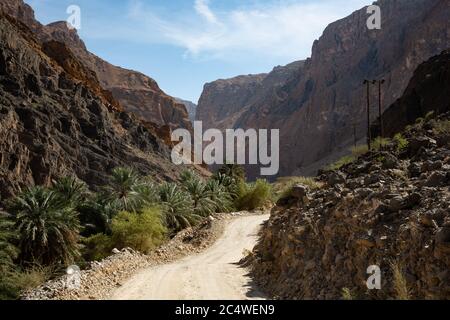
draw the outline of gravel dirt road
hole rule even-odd
[[[121,287],[116,290],[110,298],[114,300],[238,300],[264,299],[263,295],[254,287],[246,269],[237,264],[244,256],[244,250],[252,250],[257,240],[257,234],[263,222],[268,219],[270,215],[256,215],[254,216],[245,216],[234,219],[227,225],[222,236],[208,249],[200,254],[188,257],[170,264],[162,265],[147,269],[134,276]]]

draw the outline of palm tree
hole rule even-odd
[[[239,188],[240,190],[239,184],[243,184],[243,181],[236,181],[235,179],[228,175],[218,172],[213,176],[213,180],[218,182],[219,185],[225,189],[233,200],[239,197]]]
[[[207,216],[214,212],[215,204],[211,198],[210,191],[206,188],[206,184],[198,178],[194,177],[189,180],[185,181],[182,185],[185,191],[189,193],[193,202],[193,209],[195,214],[202,216]]]
[[[242,166],[235,164],[224,164],[218,171],[218,173],[229,176],[237,182],[241,181],[245,181],[246,179],[245,171]]]
[[[88,237],[94,234],[102,233],[107,234],[111,234],[111,225],[113,217],[121,210],[117,201],[109,201],[108,197],[103,194],[99,193],[90,198],[78,208],[81,225],[83,226],[82,235]]]
[[[49,265],[60,262],[67,263],[71,262],[75,256],[78,256],[79,223],[77,215],[72,206],[67,206],[54,191],[48,190],[42,187],[32,187],[15,199],[13,209],[15,214],[16,226],[19,237],[20,258],[22,262],[35,262],[44,265]]]
[[[176,232],[188,227],[193,226],[201,220],[201,216],[193,212],[193,202],[188,193],[181,189],[175,183],[165,183],[161,185],[159,192],[161,202],[164,210],[166,223],[168,227],[172,229]]]
[[[184,170],[180,175],[180,180],[182,184],[186,182],[197,178],[196,174],[191,170]]]
[[[214,212],[228,212],[232,211],[233,207],[233,200],[232,196],[225,187],[221,185],[219,181],[214,179],[210,179],[207,183],[205,187],[209,197],[214,204]]]
[[[106,197],[110,200],[108,201],[117,202],[119,210],[134,212],[138,212],[144,207],[156,202],[156,194],[155,189],[151,183],[144,181],[138,173],[132,169],[126,168],[115,168],[112,173],[110,184],[106,189]]]
[[[55,191],[58,196],[69,205],[73,206],[75,208],[79,206],[84,200],[87,194],[87,188],[85,183],[80,181],[73,177],[64,177],[53,181],[52,191]]]

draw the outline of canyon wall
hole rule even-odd
[[[150,176],[156,180],[176,180],[182,168],[173,164],[170,159],[170,149],[152,130],[133,114],[125,112],[122,106],[110,93],[101,86],[96,74],[85,66],[66,44],[52,40],[42,43],[29,28],[10,16],[0,13],[0,194],[2,199],[18,193],[28,187],[36,184],[49,185],[52,180],[64,176],[75,176],[84,181],[93,189],[108,183],[109,175],[112,169],[119,166],[134,167],[142,174]]]
[[[0,7],[4,12],[20,20],[36,34],[39,41],[44,42],[54,40],[65,43],[80,61],[96,73],[102,87],[112,92],[114,96],[128,112],[132,112],[146,122],[151,123],[156,127],[167,126],[172,129],[180,127],[190,129],[192,128],[186,108],[162,91],[155,80],[139,72],[130,70],[115,66],[88,51],[84,43],[79,37],[76,30],[68,28],[66,22],[61,21],[42,26],[36,19],[32,8],[21,0],[2,0]]]
[[[280,129],[280,153],[281,169],[279,175],[314,175],[323,164],[332,162],[348,150],[354,141],[354,126],[358,140],[364,139],[367,131],[366,108],[366,92],[363,79],[386,79],[383,89],[383,107],[386,108],[402,95],[417,66],[424,61],[450,47],[450,25],[447,20],[450,15],[450,3],[445,0],[381,0],[374,3],[381,7],[382,19],[382,30],[368,30],[366,23],[369,16],[365,8],[329,25],[318,40],[313,43],[311,58],[293,68],[285,78],[258,91],[255,86],[261,88],[264,75],[244,77],[253,81],[235,83],[238,78],[207,84],[199,103],[197,119],[206,122],[206,127],[253,128]],[[372,122],[378,116],[376,87],[371,91],[372,107]],[[255,169],[249,175],[254,176]]]

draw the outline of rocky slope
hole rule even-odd
[[[187,112],[183,104],[177,103],[174,99],[163,92],[158,86],[156,81],[147,76],[135,71],[125,69],[112,65],[88,51],[84,43],[79,37],[76,30],[68,30],[66,22],[56,22],[45,26],[36,21],[32,8],[21,0],[3,0],[0,4],[0,9],[20,20],[35,32],[40,42],[46,42],[50,40],[55,40],[66,44],[80,61],[89,69],[95,72],[99,80],[102,87],[112,92],[113,96],[122,104],[126,111],[132,112],[147,122],[152,123],[156,127],[167,126],[171,128],[181,127],[191,129],[191,124],[189,120]]]
[[[410,145],[400,152],[394,143],[386,151],[369,153],[339,170],[325,173],[319,178],[323,183],[323,187],[314,190],[302,185],[294,186],[289,196],[279,201],[262,233],[260,242],[255,250],[256,257],[253,266],[254,273],[260,284],[276,297],[295,299],[338,299],[342,297],[342,289],[347,288],[347,298],[370,299],[404,298],[417,299],[450,299],[450,113],[413,127],[404,134]],[[380,266],[382,273],[382,290],[367,290],[366,281],[369,277],[365,270],[372,265]]]
[[[386,131],[391,137],[406,127],[402,137],[397,136],[383,151],[374,151],[361,156],[355,161],[335,171],[322,171],[318,186],[294,186],[290,193],[279,201],[262,233],[253,264],[255,275],[262,285],[274,296],[284,298],[334,299],[342,297],[342,289],[347,288],[346,296],[356,298],[403,298],[407,295],[414,299],[433,298],[448,299],[450,295],[450,211],[450,114],[447,79],[450,69],[448,52],[444,52],[419,66],[404,95],[386,110],[383,115]],[[369,291],[365,283],[368,277],[366,270],[371,265],[378,265],[382,271],[382,289]],[[431,110],[435,110],[434,116],[429,114],[423,120],[415,121]]]
[[[10,16],[0,14],[0,191],[2,198],[16,194],[21,188],[37,184],[47,184],[54,178],[65,175],[75,175],[93,187],[106,184],[110,170],[118,166],[133,166],[144,174],[153,176],[157,179],[175,179],[181,169],[170,162],[170,149],[145,125],[134,116],[124,112],[119,102],[101,86],[95,72],[88,69],[65,44],[51,40],[42,44],[26,26]]]
[[[280,85],[271,87],[266,91],[252,94],[252,99],[245,98],[244,104],[239,104],[239,98],[234,96],[233,106],[222,104],[229,98],[229,93],[219,87],[216,91],[214,85],[208,85],[199,104],[199,110],[197,118],[211,125],[212,121],[225,124],[230,127],[255,128],[271,128],[280,129],[281,148],[280,153],[281,168],[280,175],[305,174],[315,174],[323,159],[331,161],[341,152],[345,152],[353,142],[353,123],[355,123],[358,139],[364,137],[367,131],[365,89],[362,83],[364,79],[386,79],[383,98],[384,106],[388,106],[402,95],[417,66],[424,61],[450,47],[450,26],[448,22],[450,7],[447,0],[381,0],[374,3],[381,7],[382,17],[382,30],[368,30],[366,23],[369,16],[364,8],[343,19],[330,24],[318,41],[314,43],[311,57]],[[372,101],[376,101],[377,93],[375,89],[371,92]],[[243,87],[233,95],[248,92]],[[232,110],[230,115],[224,108]],[[373,112],[373,121],[377,112]]]

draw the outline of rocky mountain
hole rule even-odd
[[[196,115],[197,105],[194,103],[190,101],[184,100],[179,98],[175,98],[175,100],[176,102],[184,105],[188,113],[190,121],[193,122],[195,121]]]
[[[52,40],[43,42],[22,23],[11,16],[0,13],[0,191],[2,198],[15,194],[25,187],[37,184],[49,184],[51,180],[61,176],[74,175],[86,182],[93,188],[107,184],[109,171],[118,166],[130,166],[158,180],[176,180],[181,168],[172,164],[170,157],[170,149],[152,130],[135,116],[124,111],[124,109],[111,93],[103,88],[95,72],[90,70],[66,44]]]
[[[0,9],[20,20],[35,32],[40,42],[55,40],[66,44],[80,61],[89,69],[95,72],[103,88],[111,91],[115,99],[119,101],[126,111],[132,112],[139,117],[156,128],[167,126],[171,128],[181,127],[191,129],[191,124],[185,107],[163,92],[155,81],[142,73],[117,67],[109,63],[88,51],[84,43],[79,37],[76,30],[67,28],[67,22],[56,22],[44,26],[35,19],[33,9],[21,0],[1,0]]]
[[[217,128],[222,129],[233,128],[238,120],[253,104],[262,102],[267,98],[272,98],[272,94],[276,96],[278,90],[291,76],[295,75],[302,66],[304,62],[298,61],[285,66],[279,66],[273,69],[273,71],[267,74],[248,75],[235,77],[230,79],[223,79],[205,84],[203,91],[198,104],[196,119],[203,121],[204,128]]]
[[[450,26],[448,22],[450,8],[448,0],[380,0],[374,3],[380,6],[382,15],[382,30],[369,30],[365,24],[369,16],[365,8],[357,11],[345,18],[330,24],[319,39],[313,45],[311,57],[294,70],[293,74],[277,85],[258,92],[253,89],[263,75],[253,81],[247,81],[249,89],[241,88],[228,91],[224,89],[224,84],[229,84],[232,89],[235,80],[223,80],[207,85],[199,103],[197,119],[202,120],[209,126],[213,123],[223,124],[228,127],[280,129],[280,158],[281,164],[280,175],[312,175],[325,163],[334,161],[341,153],[345,153],[354,140],[354,126],[358,140],[365,137],[367,130],[365,88],[362,84],[364,79],[386,79],[383,89],[383,106],[387,107],[402,95],[417,66],[424,61],[450,47]],[[371,122],[375,120],[377,112],[376,104],[378,92],[372,87],[371,98],[374,103]],[[231,104],[224,104],[229,100]]]
[[[385,151],[368,153],[337,171],[328,172],[319,177],[320,187],[313,188],[303,185],[295,185],[288,196],[279,200],[261,234],[261,239],[254,252],[253,272],[259,284],[272,296],[283,299],[444,299],[450,299],[450,209],[450,112],[413,126],[403,134],[409,145],[402,150],[397,143],[389,145]],[[367,290],[368,266],[378,266],[381,272],[381,288],[377,290]]]
[[[403,96],[387,109],[384,115],[387,133],[391,135],[405,130],[381,151],[374,151],[364,154],[354,161],[334,171],[323,171],[315,183],[308,185],[297,184],[279,200],[263,230],[260,242],[255,250],[253,265],[255,275],[262,285],[270,294],[280,298],[299,299],[338,299],[344,297],[362,299],[375,298],[448,299],[450,295],[450,275],[448,268],[450,261],[450,138],[450,102],[447,79],[450,71],[450,56],[448,51],[429,60],[418,67]],[[382,272],[382,290],[367,290],[366,281],[369,275],[365,272],[370,265],[378,265]],[[421,119],[430,109],[436,112]]]

